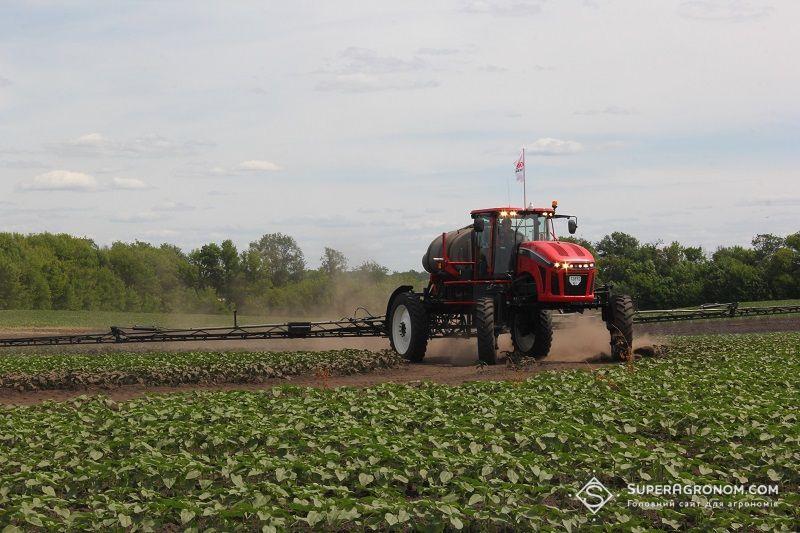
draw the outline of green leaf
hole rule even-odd
[[[450,515],[450,522],[453,527],[457,530],[461,530],[464,526],[463,522],[456,516],[452,515],[451,517]]]
[[[131,517],[125,514],[118,514],[117,517],[121,527],[126,528],[131,526],[132,525],[132,521]]]
[[[182,509],[180,513],[180,517],[182,524],[185,524],[191,521],[195,516],[195,512],[192,511],[188,509]]]
[[[309,510],[305,520],[309,525],[309,526],[313,526],[319,522],[323,519],[323,515],[315,510]]]
[[[35,526],[39,527],[43,527],[43,524],[41,520],[38,516],[32,515],[26,515],[25,517],[25,521]]]
[[[475,504],[483,501],[483,496],[479,494],[473,494],[469,499],[468,501],[468,505],[471,506]]]
[[[508,469],[507,472],[507,476],[510,482],[515,484],[519,481],[519,477],[517,473],[512,469]]]

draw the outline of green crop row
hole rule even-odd
[[[641,361],[632,369],[622,365],[595,371],[541,372],[525,382],[477,382],[455,387],[427,384],[408,386],[390,384],[364,389],[313,389],[285,386],[262,392],[210,392],[154,396],[118,403],[99,397],[0,410],[0,523],[15,528],[122,530],[332,530],[355,529],[440,530],[621,529],[663,529],[791,531],[798,525],[800,444],[797,403],[800,392],[799,334],[773,334],[676,339],[670,358]],[[655,502],[659,497],[626,495],[627,483],[768,485],[778,487],[778,495],[683,496],[692,506],[652,510],[629,506],[629,501]],[[577,490],[595,475],[615,496],[594,516],[575,497]]]
[[[311,372],[323,372],[333,374],[351,374],[398,366],[404,362],[395,352],[387,350],[376,352],[350,349],[320,352],[123,352],[76,354],[0,355],[0,388],[12,388],[20,390],[59,389],[78,389],[90,386],[104,387],[131,384],[162,385],[174,385],[190,383],[256,383],[269,379]]]

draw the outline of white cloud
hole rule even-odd
[[[164,238],[173,238],[182,234],[178,231],[169,229],[159,229],[155,230],[147,230],[143,234],[151,237]]]
[[[15,169],[27,169],[42,168],[48,166],[38,161],[28,160],[0,160],[0,167],[4,168]]]
[[[142,211],[142,212],[114,215],[109,219],[114,222],[131,223],[153,222],[163,220],[167,217],[163,214],[150,211]]]
[[[237,167],[238,170],[246,171],[267,172],[277,171],[282,170],[282,167],[270,161],[264,160],[248,160],[240,163]]]
[[[600,115],[614,115],[621,116],[638,114],[635,110],[618,106],[612,105],[603,108],[595,109],[588,109],[574,112],[577,115],[585,115],[589,116]]]
[[[439,83],[434,80],[421,80],[396,78],[366,74],[339,74],[318,83],[316,87],[317,91],[326,91],[352,93],[359,93],[374,92],[394,90],[413,90],[438,87]]]
[[[157,134],[150,134],[123,141],[110,139],[99,133],[88,133],[73,139],[47,145],[49,149],[59,155],[66,156],[103,157],[151,157],[155,158],[162,157],[191,155],[203,148],[211,145],[207,142],[197,141],[175,141]]]
[[[133,178],[126,178],[114,177],[111,181],[111,188],[121,190],[139,190],[152,188],[149,185],[141,180]]]
[[[479,71],[491,73],[501,73],[508,72],[509,69],[504,67],[499,66],[489,64],[491,65],[486,65],[478,68]]]
[[[324,77],[317,83],[316,90],[349,93],[360,93],[393,90],[409,90],[435,87],[440,84],[424,75],[420,77],[420,72],[429,69],[428,62],[416,56],[406,59],[389,55],[383,55],[371,49],[355,47],[348,47],[340,53],[338,57],[317,73]],[[433,49],[424,49],[423,54],[430,55]]]
[[[461,10],[468,13],[487,14],[498,16],[522,16],[538,14],[542,12],[542,6],[543,2],[540,0],[468,0],[461,3]]]
[[[388,55],[382,55],[371,49],[356,47],[348,47],[339,54],[339,58],[330,69],[334,73],[354,74],[359,73],[366,73],[381,74],[403,72],[423,69],[426,65],[425,61],[417,57],[409,59],[404,59]]]
[[[192,211],[196,210],[195,206],[181,202],[168,201],[153,208],[153,211],[171,212],[184,211]]]
[[[31,179],[21,182],[17,186],[19,190],[30,191],[65,191],[86,192],[96,190],[98,186],[97,181],[93,176],[83,173],[64,170],[55,170],[35,176]]]
[[[11,85],[11,80],[2,76],[0,76],[0,87],[5,87]]]
[[[716,21],[731,21],[735,22],[760,18],[769,14],[773,8],[763,2],[757,1],[753,2],[744,0],[693,0],[682,2],[678,8],[678,14],[685,18]]]
[[[533,155],[565,155],[574,154],[582,151],[583,147],[581,143],[574,141],[551,138],[540,138],[527,147],[529,153]]]
[[[456,48],[446,48],[428,47],[424,47],[419,49],[415,52],[420,55],[441,56],[457,55],[463,51]]]

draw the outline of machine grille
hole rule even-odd
[[[565,277],[565,294],[574,296],[585,295],[587,291],[588,276],[568,273]]]

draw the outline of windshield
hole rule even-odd
[[[513,224],[518,236],[521,241],[545,241],[554,240],[554,233],[553,229],[552,218],[541,215],[532,213],[521,215],[513,219]]]

